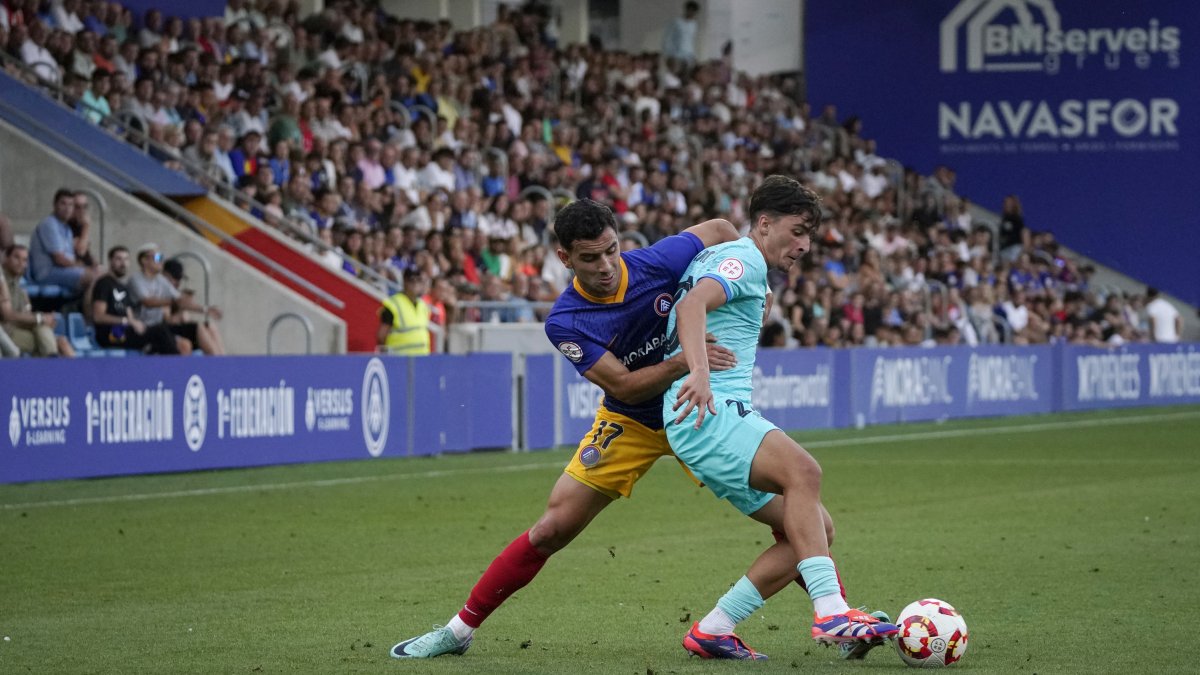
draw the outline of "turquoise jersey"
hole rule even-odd
[[[703,278],[713,279],[724,288],[727,303],[707,314],[706,331],[714,335],[718,343],[734,352],[738,364],[730,370],[711,372],[710,383],[717,405],[721,407],[725,399],[740,401],[749,406],[751,398],[753,369],[769,287],[767,281],[767,264],[755,243],[748,236],[736,241],[718,245],[703,251],[695,257],[681,277],[674,305]],[[677,415],[672,409],[685,376],[674,383],[664,395],[664,421],[668,423]],[[672,311],[668,320],[668,358],[681,351],[676,326],[676,313]]]

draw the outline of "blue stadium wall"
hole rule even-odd
[[[1053,231],[1066,246],[1196,305],[1200,303],[1200,213],[1195,170],[1200,161],[1197,109],[1200,104],[1200,13],[1194,0],[1148,0],[1141,2],[1100,2],[1085,0],[807,0],[805,22],[805,65],[809,99],[816,110],[835,103],[841,118],[857,114],[864,122],[863,136],[878,140],[880,155],[896,158],[926,174],[942,163],[958,171],[957,192],[997,211],[1006,193],[1021,196],[1029,227]]]
[[[46,360],[25,359],[0,361],[0,410],[8,408],[7,433],[0,441],[0,483],[323,461],[428,455],[485,448],[545,448],[576,443],[590,429],[600,392],[557,355],[478,354],[419,358],[353,356],[192,358],[154,357],[138,361],[147,367],[131,368],[128,359]],[[1140,345],[1111,350],[1072,346],[851,350],[761,350],[756,363],[753,406],[780,427],[791,430],[1138,406],[1200,403],[1200,348],[1190,344],[1175,346]]]

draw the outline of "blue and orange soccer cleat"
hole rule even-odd
[[[867,640],[863,640],[842,642],[838,644],[840,658],[847,660],[860,660],[865,659],[866,655],[873,649],[886,643],[887,638],[879,637]],[[891,618],[886,612],[878,611],[874,611],[869,613],[883,623],[891,623]],[[865,608],[858,609],[865,611]]]
[[[821,644],[831,644],[854,641],[872,641],[876,639],[885,639],[894,637],[899,631],[898,627],[857,609],[851,609],[845,613],[824,617],[816,617],[812,627],[812,638]]]
[[[745,644],[743,640],[734,634],[710,635],[700,631],[697,622],[685,636],[682,643],[685,650],[694,655],[709,659],[767,660],[768,656],[756,652]]]
[[[420,636],[398,643],[391,648],[390,655],[394,658],[431,658],[447,654],[463,655],[471,645],[472,637],[460,641],[449,627],[435,626],[434,630]]]

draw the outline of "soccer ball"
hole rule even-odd
[[[895,643],[901,659],[909,666],[921,668],[938,668],[951,665],[960,660],[966,652],[968,640],[968,629],[964,620],[954,607],[943,601],[935,599],[923,599],[910,604],[903,609],[897,620],[899,631]]]

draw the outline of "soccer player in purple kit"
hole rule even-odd
[[[630,497],[634,483],[662,456],[672,456],[662,425],[661,396],[671,382],[688,372],[683,358],[662,361],[666,338],[666,324],[679,276],[697,253],[709,246],[738,239],[737,231],[727,220],[708,220],[646,248],[621,253],[615,218],[606,206],[585,198],[562,208],[553,225],[559,242],[558,257],[576,275],[572,284],[559,297],[544,325],[548,338],[582,375],[606,392],[593,425],[552,490],[544,513],[530,529],[522,533],[492,562],[472,590],[465,605],[445,626],[395,645],[390,652],[394,658],[423,658],[464,653],[471,644],[474,630],[509,597],[533,579],[551,555],[569,544],[600,512],[620,496]],[[710,342],[708,350],[713,371],[734,366],[731,352]]]
[[[680,276],[700,250],[739,238],[736,229],[727,220],[709,220],[658,242],[652,247],[621,253],[615,218],[606,206],[584,198],[560,210],[554,222],[561,261],[575,273],[575,279],[556,302],[544,326],[549,339],[582,375],[606,392],[594,422],[552,490],[544,513],[530,529],[520,534],[495,558],[471,591],[464,607],[445,625],[394,645],[389,653],[395,658],[426,658],[467,652],[475,630],[509,597],[534,579],[550,556],[570,543],[600,512],[620,496],[630,497],[634,483],[662,456],[673,456],[662,425],[662,394],[672,382],[688,372],[681,357],[664,361],[667,321]],[[765,581],[760,588],[766,598],[797,578],[793,564],[776,545],[758,558],[747,573]],[[764,659],[731,632],[705,635],[687,650],[704,658]],[[715,372],[736,366],[732,353],[710,339],[707,346],[709,368]],[[822,510],[828,536],[832,537],[832,519]]]

